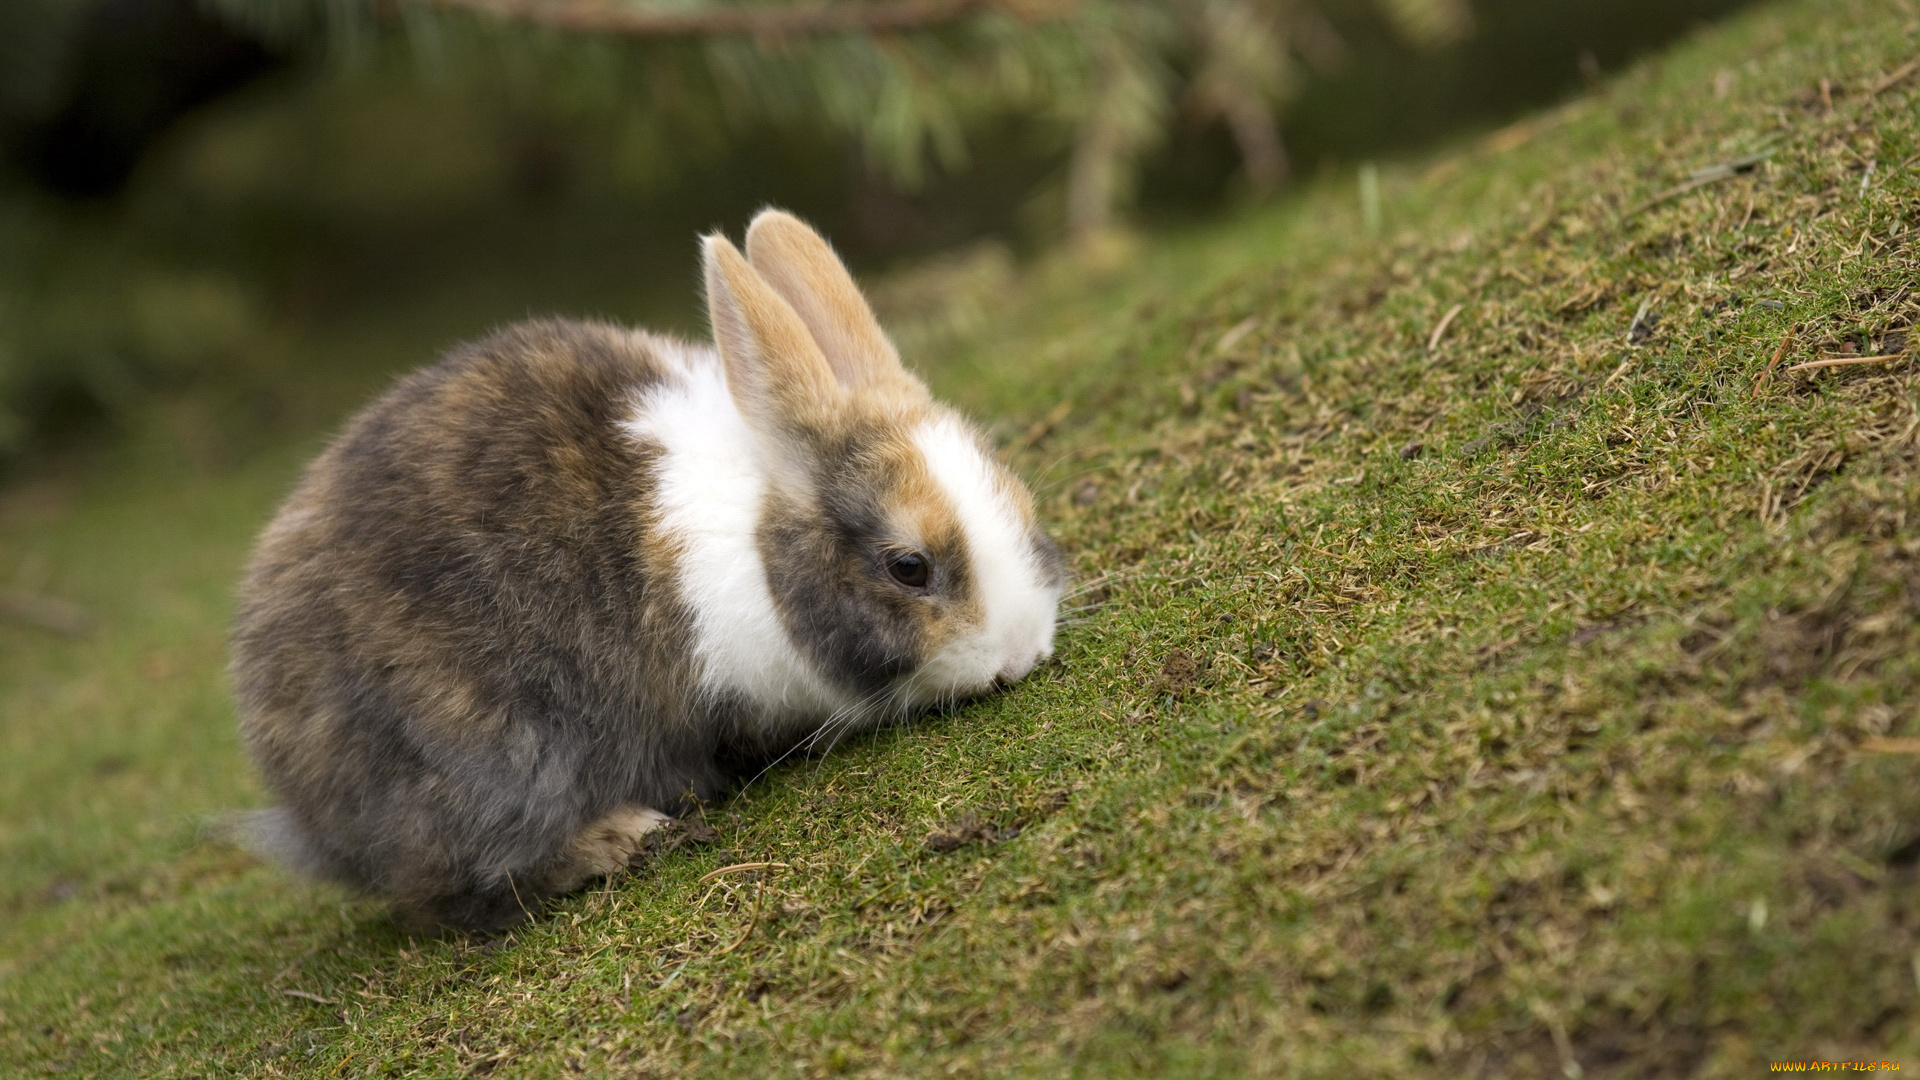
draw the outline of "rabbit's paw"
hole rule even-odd
[[[624,871],[634,856],[650,850],[654,833],[675,823],[675,819],[654,809],[638,806],[624,806],[592,822],[574,836],[559,867],[553,875],[549,887],[556,893],[571,892],[591,880]]]

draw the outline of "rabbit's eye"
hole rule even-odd
[[[890,577],[901,585],[916,589],[925,588],[930,580],[931,564],[929,559],[917,553],[905,552],[891,554],[886,557],[885,567]]]

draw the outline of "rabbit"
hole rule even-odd
[[[971,426],[906,370],[850,274],[821,235],[791,214],[769,208],[754,217],[742,252],[717,232],[702,241],[711,346],[602,323],[544,319],[507,326],[404,378],[357,415],[306,471],[261,537],[243,581],[230,651],[242,740],[280,804],[248,816],[249,842],[295,868],[387,899],[403,924],[491,933],[537,914],[543,902],[639,861],[695,802],[723,794],[747,764],[1011,685],[1051,655],[1066,569],[1059,550],[1037,524],[1030,494]]]

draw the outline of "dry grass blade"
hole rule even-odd
[[[1775,370],[1790,348],[1798,331],[1798,326],[1788,329],[1771,361],[1755,382],[1751,396],[1757,397],[1760,391],[1771,379]]]
[[[1425,350],[1430,354],[1435,352],[1455,319],[1464,309],[1464,304],[1456,304],[1444,315],[1431,334]]]
[[[699,880],[701,884],[732,873],[766,869],[791,869],[790,864],[778,862],[769,862],[762,861],[735,864],[720,868],[703,875]]]
[[[1627,216],[1631,217],[1699,189],[1752,171],[1774,155],[1771,150],[1745,156],[1697,170],[1684,182],[1628,210]]]
[[[1649,294],[1640,305],[1630,323],[1625,335],[1626,342],[1630,346],[1639,344],[1642,339],[1640,335],[1643,329],[1648,330],[1650,336],[1651,326],[1646,319],[1652,308],[1656,294]]]
[[[1800,363],[1783,369],[1782,374],[1832,367],[1884,363],[1901,359],[1906,354],[1899,353],[1865,357],[1852,357],[1830,358]]]
[[[1073,408],[1071,400],[1064,400],[1060,402],[1043,417],[1032,424],[1016,439],[1006,447],[1002,454],[1003,457],[1008,457],[1033,447],[1048,436],[1069,414]]]
[[[1259,323],[1257,316],[1248,316],[1225,332],[1216,343],[1214,349],[1217,354],[1225,354],[1258,327]]]
[[[1865,96],[1870,99],[1900,84],[1913,76],[1916,72],[1920,72],[1920,58],[1915,58],[1885,76],[1866,91]]]
[[[749,939],[756,928],[764,910],[765,890],[761,888],[756,890],[756,900],[753,912],[747,927],[736,940],[725,948],[714,954],[716,957],[727,955],[737,950]]]
[[[1871,753],[1894,754],[1920,754],[1920,738],[1912,737],[1883,737],[1877,736],[1864,739],[1859,749]]]

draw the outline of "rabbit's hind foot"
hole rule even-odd
[[[593,880],[622,872],[640,855],[644,855],[656,845],[658,830],[676,823],[673,817],[647,807],[630,805],[621,807],[588,824],[572,838],[548,879],[546,891],[555,894],[572,892]]]

